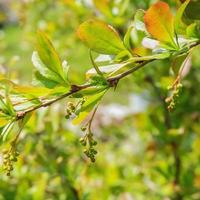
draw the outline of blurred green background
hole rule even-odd
[[[184,88],[176,111],[169,115],[172,127],[169,131],[165,124],[165,111],[160,100],[160,95],[166,97],[168,84],[171,80],[169,60],[154,63],[122,81],[116,91],[110,91],[104,99],[94,120],[93,129],[95,137],[98,141],[98,151],[97,160],[93,165],[83,154],[83,149],[79,142],[82,133],[79,127],[72,126],[71,122],[64,118],[66,102],[54,105],[47,109],[42,109],[33,116],[23,132],[19,146],[20,158],[11,177],[7,177],[1,171],[0,192],[0,200],[146,200],[163,200],[180,199],[175,195],[180,192],[183,200],[200,200],[200,194],[200,86],[200,65],[199,48],[192,55],[191,63],[192,67],[183,81]],[[96,17],[113,25],[123,36],[137,9],[147,9],[155,0],[33,0],[0,0],[0,73],[7,73],[12,80],[26,85],[31,83],[33,68],[31,61],[31,55],[35,48],[36,30],[41,29],[48,33],[61,57],[70,63],[70,80],[75,83],[84,83],[85,73],[92,66],[89,59],[88,49],[79,40],[76,35],[76,30],[79,24],[87,19]],[[169,0],[172,11],[176,11],[179,1]],[[174,184],[177,165],[179,164],[179,185]],[[176,149],[176,156],[174,151],[172,143]],[[175,160],[177,155],[179,163]]]

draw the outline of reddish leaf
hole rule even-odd
[[[153,37],[154,38],[162,42],[170,44],[173,46],[177,46],[176,45],[174,41],[174,18],[167,3],[161,1],[153,5],[149,8],[145,14],[144,19],[145,25],[148,31]]]

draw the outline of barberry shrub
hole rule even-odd
[[[68,74],[69,66],[67,60],[61,60],[52,43],[44,31],[38,30],[37,35],[37,42],[35,50],[32,55],[32,62],[35,68],[33,84],[29,86],[22,86],[6,78],[4,74],[0,74],[0,122],[1,138],[2,142],[11,144],[9,148],[3,151],[3,168],[8,176],[13,169],[13,163],[16,162],[20,152],[17,151],[17,146],[19,142],[21,132],[35,111],[43,107],[47,107],[63,99],[67,99],[66,113],[65,119],[71,119],[73,124],[80,124],[83,135],[80,139],[80,143],[84,148],[83,153],[94,163],[97,152],[96,147],[97,143],[94,132],[91,125],[99,105],[105,94],[112,89],[116,89],[121,80],[129,75],[151,63],[164,60],[168,60],[171,65],[169,67],[173,82],[167,87],[168,93],[166,98],[161,97],[166,115],[165,121],[167,132],[171,135],[179,135],[178,131],[172,129],[168,119],[168,112],[173,112],[180,98],[183,86],[181,82],[184,77],[184,72],[193,50],[196,47],[200,44],[200,19],[199,12],[195,12],[200,6],[199,1],[193,1],[187,0],[182,3],[174,16],[167,3],[161,1],[154,4],[146,11],[142,10],[137,11],[134,18],[128,28],[126,33],[122,39],[115,28],[98,19],[90,19],[82,23],[77,30],[77,35],[80,39],[89,49],[89,57],[93,67],[86,72],[86,79],[84,84],[78,85],[71,82]],[[176,155],[177,144],[172,141],[171,145]],[[146,81],[153,84],[152,78],[147,76]],[[9,136],[13,128],[17,134]],[[99,56],[94,59],[94,53]],[[178,180],[177,178],[174,183],[177,184]],[[177,192],[178,199],[180,194]]]

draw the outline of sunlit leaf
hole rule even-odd
[[[3,117],[4,116],[0,116],[0,127],[5,126],[8,122],[8,118],[7,120],[5,116]]]
[[[124,45],[115,29],[109,25],[101,21],[91,19],[81,24],[78,29],[77,33],[79,38],[92,50],[102,54],[108,54],[115,55],[126,49],[125,48]]]
[[[50,89],[42,87],[26,86],[22,86],[16,85],[14,88],[14,90],[15,92],[23,95],[26,96],[38,97],[49,94],[51,91]]]
[[[38,54],[38,52],[34,51],[32,55],[32,62],[33,64],[40,74],[48,79],[58,83],[60,82],[60,76],[55,72],[51,70],[43,63]]]
[[[56,51],[51,42],[45,34],[44,32],[38,31],[37,38],[37,51],[40,58],[46,67],[56,74],[60,79],[60,81],[65,81],[63,74],[62,64],[60,59]]]

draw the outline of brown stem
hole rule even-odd
[[[113,83],[116,83],[121,79],[131,74],[136,71],[145,66],[149,63],[154,61],[156,59],[152,59],[150,60],[141,62],[141,63],[130,69],[121,74],[115,76],[107,79],[107,80],[110,84],[112,87]]]
[[[24,111],[22,111],[18,112],[16,117],[16,121],[24,118],[25,115],[38,109],[42,107],[46,107],[51,105],[52,104],[69,96],[78,92],[91,86],[90,84],[86,84],[88,85],[83,85],[79,86],[73,85],[71,87],[71,91],[64,94],[55,99],[51,100],[45,102],[45,101],[41,104],[38,105],[34,107],[32,107]]]
[[[81,90],[88,88],[92,85],[90,84],[86,84],[84,85],[72,85],[71,87],[71,91],[67,93],[66,93],[55,99],[51,100],[45,102],[45,101],[41,103],[41,104],[34,107],[32,107],[24,111],[22,111],[18,112],[16,117],[16,121],[22,119],[23,119],[26,114],[34,111],[42,107],[46,107],[49,106],[54,103],[67,97],[80,91]],[[117,83],[123,78],[129,75],[143,67],[145,67],[148,63],[152,62],[157,59],[153,59],[146,61],[142,61],[137,65],[121,74],[115,76],[107,79],[108,85],[109,83],[109,87],[116,87]],[[191,49],[194,47],[195,47],[200,44],[200,41],[198,41],[190,45],[189,49]],[[136,64],[134,63],[133,63],[134,65]]]

